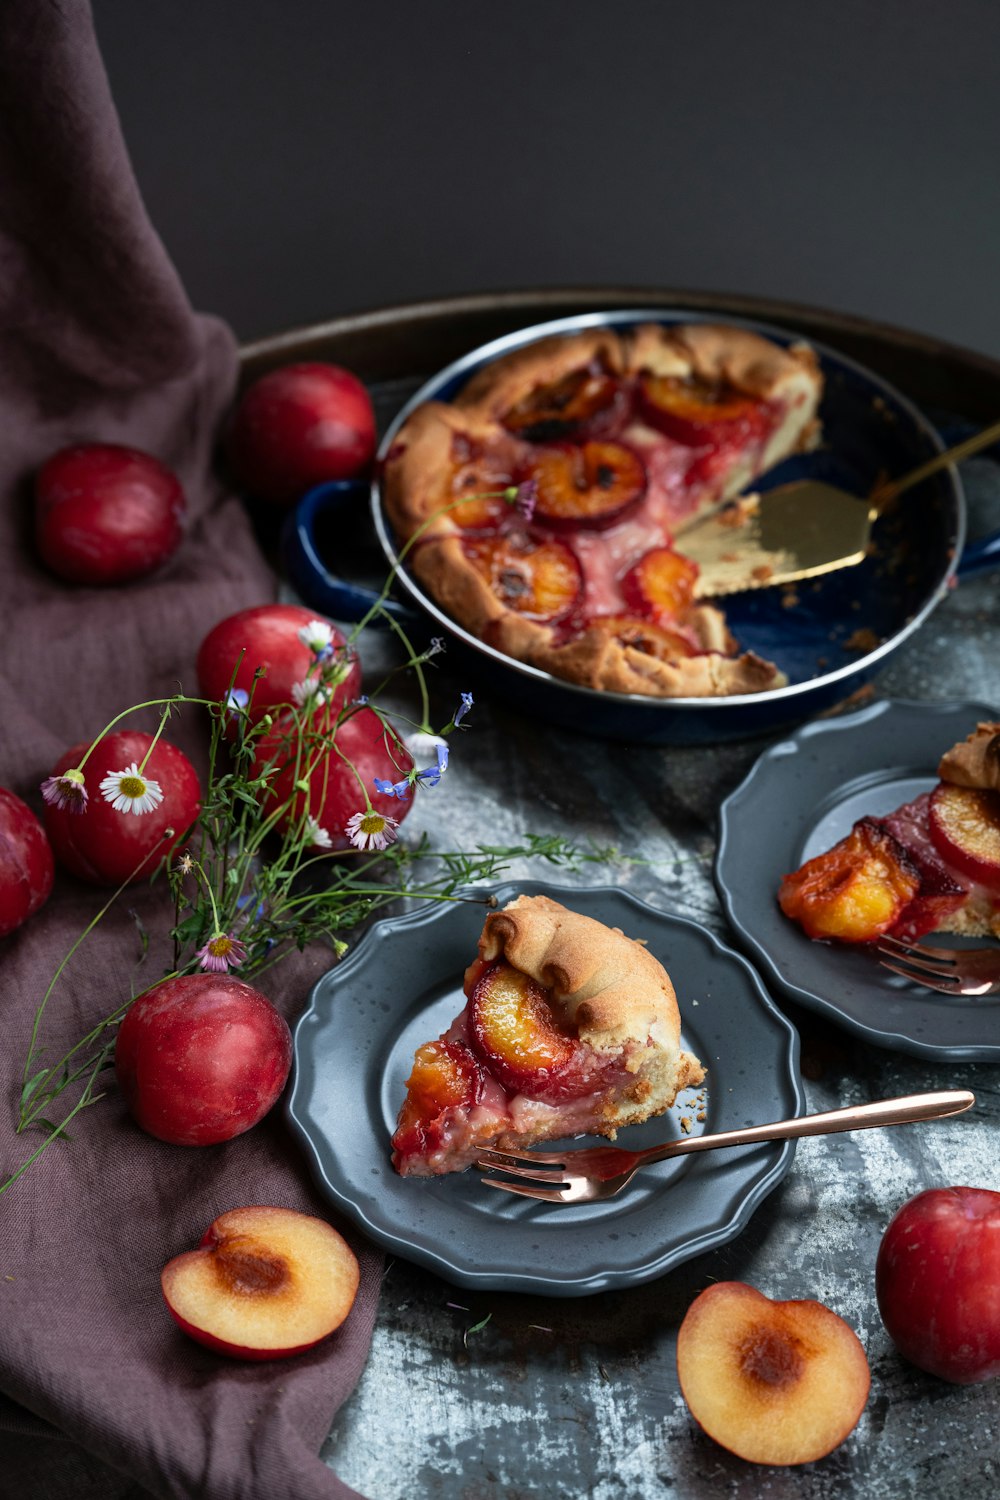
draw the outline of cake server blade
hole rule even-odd
[[[686,526],[675,535],[675,549],[696,562],[700,570],[695,589],[696,598],[710,598],[745,590],[796,582],[859,563],[868,554],[873,523],[891,501],[941,469],[979,451],[1000,439],[1000,421],[939,454],[910,472],[879,486],[865,499],[822,481],[807,478],[735,500]]]

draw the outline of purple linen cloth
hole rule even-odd
[[[213,443],[236,384],[234,339],[219,321],[193,314],[172,266],[146,217],[124,146],[84,0],[8,0],[0,9],[0,772],[2,784],[40,811],[39,783],[65,748],[95,735],[116,712],[147,697],[194,689],[194,656],[204,632],[227,613],[274,597],[274,577],[258,550],[242,507],[210,474]],[[220,1211],[267,1202],[330,1217],[278,1112],[249,1134],[211,1149],[169,1147],[132,1125],[111,1083],[109,1096],[78,1118],[71,1143],[56,1143],[0,1200],[0,1494],[126,1500],[149,1496],[238,1500],[319,1500],[352,1494],[316,1456],[336,1411],[354,1387],[367,1355],[378,1296],[380,1257],[346,1228],[362,1264],[361,1292],[347,1322],[332,1338],[295,1360],[253,1364],[227,1360],[195,1345],[174,1326],[162,1302],[158,1274],[168,1258],[193,1247]],[[31,542],[31,478],[50,452],[79,440],[118,441],[151,452],[176,471],[188,495],[189,525],[180,553],[158,573],[135,584],[98,590],[61,583],[38,566]],[[61,873],[46,908],[1,944],[0,1181],[21,1162],[39,1138],[12,1134],[33,1012],[61,957],[100,905],[104,894]],[[160,958],[156,941],[140,972],[132,906],[150,933],[165,926],[160,885],[136,887],[79,951],[50,1003],[44,1038],[53,1060],[136,986],[155,980]],[[329,960],[312,949],[269,972],[261,986],[291,1020]],[[201,763],[205,725],[188,709],[167,735]]]

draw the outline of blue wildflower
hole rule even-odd
[[[408,777],[395,783],[381,778],[373,778],[373,784],[377,792],[386,796],[402,798],[408,794],[411,784],[410,778]]]
[[[473,694],[463,692],[461,695],[462,702],[460,707],[456,713],[453,722],[455,727],[458,727],[466,714],[473,706]]]

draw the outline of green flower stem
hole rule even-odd
[[[171,705],[185,703],[213,707],[217,707],[214,701],[200,698],[191,698],[181,693],[167,698],[160,698],[149,700],[133,705],[116,715],[104,728],[91,744],[75,769],[82,770],[96,748],[117,723],[135,713],[149,707],[166,707],[166,716],[169,716]],[[163,720],[155,738],[158,739],[163,727]],[[144,758],[143,766],[147,763]]]
[[[168,702],[161,712],[160,722],[156,731],[139,766],[139,773],[142,774],[172,712],[172,703]]]
[[[102,1070],[107,1056],[110,1052],[110,1046],[104,1050],[99,1066],[95,1066],[91,1077],[76,1103],[59,1123],[19,1168],[0,1184],[0,1195],[13,1185],[56,1139],[65,1134],[66,1128],[75,1117],[86,1107],[102,1098],[104,1094],[94,1095],[92,1089],[97,1077]]]
[[[37,1038],[45,1008],[61,976],[73,956],[125,889],[149,857],[148,852],[138,862],[128,877],[113,893],[75,940],[59,964],[36,1010],[29,1041],[29,1047],[22,1080],[22,1087],[26,1086],[35,1055]],[[164,838],[170,836],[165,831]]]

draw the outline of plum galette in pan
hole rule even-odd
[[[400,540],[414,539],[405,564],[447,613],[483,642],[522,661],[591,688],[661,697],[696,697],[752,693],[782,685],[786,680],[776,665],[738,647],[719,608],[697,599],[697,566],[683,554],[683,524],[739,494],[785,457],[816,443],[822,380],[815,354],[806,345],[780,346],[749,330],[705,324],[646,325],[629,330],[602,328],[544,338],[485,365],[450,402],[427,401],[406,419],[383,462],[383,492],[388,516]],[[515,507],[503,495],[515,486],[531,505]]]

